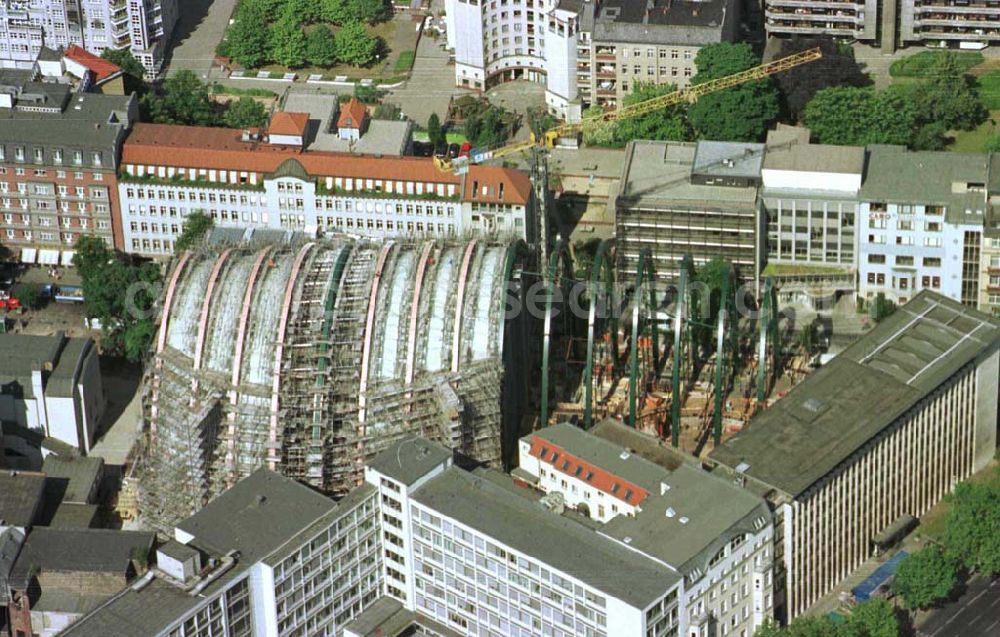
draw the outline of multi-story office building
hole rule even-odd
[[[22,261],[52,265],[69,263],[74,242],[81,234],[102,237],[111,246],[122,247],[122,232],[113,213],[117,208],[118,191],[116,174],[117,162],[123,139],[138,115],[137,102],[134,97],[71,93],[65,85],[32,81],[33,71],[5,70],[0,75],[4,90],[0,98],[0,216],[0,241],[13,250],[20,250]]]
[[[379,489],[383,531],[386,542],[386,593],[400,601],[406,609],[435,619],[459,635],[520,636],[552,635],[560,637],[622,635],[663,635],[686,634],[682,601],[685,591],[681,577],[667,566],[632,550],[627,544],[602,535],[582,523],[546,509],[503,475],[491,470],[466,471],[453,466],[450,451],[421,439],[409,438],[382,453],[366,469],[366,481]]]
[[[694,57],[703,45],[737,39],[741,4],[733,0],[652,0],[644,3],[610,0],[600,3],[582,0],[446,0],[448,45],[455,51],[456,85],[483,90],[506,81],[525,79],[546,85],[546,103],[552,113],[572,121],[579,118],[582,110],[594,104],[613,108],[641,82],[686,85],[695,72]]]
[[[767,218],[767,266],[763,274],[774,276],[780,283],[779,293],[781,301],[817,307],[841,293],[853,293],[856,288],[856,226],[858,199],[865,168],[865,148],[859,147],[822,145],[809,143],[810,132],[803,128],[780,125],[768,134],[766,151],[761,173],[760,199]]]
[[[1000,373],[1000,321],[934,292],[923,291],[757,417],[744,430],[710,453],[710,458],[756,493],[765,493],[776,513],[776,603],[783,619],[792,620],[837,586],[877,550],[878,535],[904,520],[923,515],[959,482],[987,465],[996,453],[998,377]]]
[[[659,276],[676,277],[682,258],[690,253],[697,267],[719,256],[732,264],[742,279],[757,280],[763,260],[763,251],[760,240],[766,218],[761,214],[757,194],[765,145],[704,141],[697,143],[634,141],[629,143],[615,206],[618,269],[621,276],[635,272],[641,250],[649,249]]]
[[[535,241],[536,233],[530,178],[521,171],[495,166],[471,166],[465,175],[437,171],[430,159],[409,157],[381,157],[306,150],[289,135],[269,136],[239,130],[150,124],[138,124],[123,146],[119,189],[124,245],[126,251],[154,256],[172,253],[174,241],[189,213],[203,210],[221,227],[260,227],[376,236],[419,235],[446,237],[477,233]]]
[[[990,171],[990,155],[908,151],[901,147],[876,146],[869,149],[867,178],[862,188],[858,214],[861,226],[858,232],[859,295],[870,299],[880,292],[896,302],[904,303],[922,289],[934,290],[972,307],[977,307],[980,301],[981,253],[984,220],[990,207],[987,195]]]
[[[165,50],[178,16],[177,0],[155,0],[141,2],[134,0],[4,0],[0,4],[0,59],[29,64],[35,61],[43,46],[51,49],[66,48],[75,44],[99,55],[105,49],[129,49],[151,74],[158,73]]]
[[[560,493],[566,505],[603,524],[597,531],[656,561],[663,563],[684,577],[682,608],[686,614],[679,634],[701,637],[712,635],[752,635],[763,622],[772,617],[772,554],[773,528],[766,502],[724,479],[685,463],[670,470],[575,426],[563,422],[520,439],[519,466],[513,474],[546,494]],[[625,430],[618,435],[642,437],[641,433]],[[628,429],[617,423],[609,425]]]
[[[335,636],[378,597],[382,583],[382,562],[376,489],[367,484],[359,487],[337,503],[289,479],[263,469],[244,479],[176,527],[173,539],[157,549],[155,568],[113,598],[72,625],[63,634],[69,637],[195,637],[238,637],[284,635]]]
[[[1000,160],[994,154],[991,158],[991,188],[990,207],[985,218],[981,248],[981,265],[979,309],[995,316],[1000,315],[1000,215],[1000,211],[995,208],[997,204],[995,197],[992,193],[996,179],[996,172],[1000,167]]]

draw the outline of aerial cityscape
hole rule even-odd
[[[1000,0],[0,0],[0,637],[997,637],[1000,626]]]

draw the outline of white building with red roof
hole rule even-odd
[[[538,234],[530,179],[523,171],[495,166],[472,166],[464,176],[438,171],[430,158],[372,156],[308,150],[299,145],[296,133],[304,131],[291,113],[291,117],[274,120],[270,130],[258,131],[138,123],[123,145],[120,176],[120,212],[126,251],[153,256],[172,254],[174,240],[181,230],[186,216],[196,210],[206,213],[221,227],[260,227],[303,231],[318,234],[342,233],[375,237],[410,236],[449,237],[477,235],[533,241]]]

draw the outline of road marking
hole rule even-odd
[[[992,607],[998,605],[996,604],[1000,604],[1000,597],[998,597],[990,606]]]
[[[988,635],[992,633],[992,629],[995,627],[999,624],[1000,624],[1000,620],[996,620],[998,621],[994,621],[991,625],[987,627],[985,632]]]

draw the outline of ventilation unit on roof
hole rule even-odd
[[[626,450],[627,451],[622,451],[619,456],[621,460],[627,460],[630,456],[629,452]]]
[[[672,507],[668,507],[665,512],[666,517],[671,518],[672,518],[676,516],[676,512]]]
[[[663,495],[668,491],[671,489],[670,485],[664,482],[661,482],[660,489],[660,494]]]
[[[741,462],[736,466],[735,470],[740,473],[744,473],[750,468],[749,464],[745,462]]]
[[[623,539],[624,543],[629,544],[633,541],[632,540],[631,536],[625,536]]]
[[[689,518],[687,517],[682,517],[678,519],[681,524],[687,524],[689,520]]]

